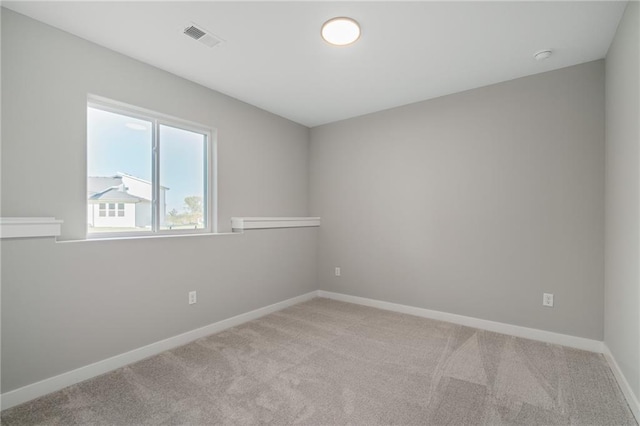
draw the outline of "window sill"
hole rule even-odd
[[[84,239],[68,240],[56,240],[56,243],[73,243],[96,242],[113,241],[130,240],[153,239],[176,238],[209,237],[233,235],[239,234],[234,232],[229,232],[227,233],[195,233],[173,234],[137,235],[133,236],[106,236],[102,238],[98,237],[92,237]]]
[[[167,238],[202,237],[233,235],[242,234],[244,230],[255,229],[289,228],[300,227],[320,227],[320,217],[233,217],[232,222],[232,232],[220,233],[187,233],[173,234],[129,235],[94,236],[83,239],[67,240],[56,240],[56,243],[67,243],[146,239]],[[11,238],[59,237],[61,233],[62,220],[58,220],[52,217],[6,217],[0,219],[0,238],[4,239]]]

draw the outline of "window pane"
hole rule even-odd
[[[201,229],[207,227],[206,221],[207,201],[205,181],[207,175],[206,162],[206,156],[207,142],[206,135],[160,124],[159,134],[160,148],[160,201],[159,212],[161,229]]]
[[[99,211],[99,217],[106,217],[106,211]]]
[[[89,217],[89,232],[106,232],[151,231],[152,225],[151,201],[152,197],[151,185],[152,175],[152,122],[92,107],[87,108],[87,187],[89,200],[97,201],[102,200],[97,217]],[[116,204],[123,205],[123,216],[115,213]],[[103,214],[107,203],[109,208],[109,214]],[[132,208],[124,208],[125,203]]]

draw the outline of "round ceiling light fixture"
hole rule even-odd
[[[353,43],[359,39],[361,32],[359,24],[353,19],[346,17],[336,17],[325,22],[322,26],[321,33],[322,37],[327,43],[338,46],[345,46]]]

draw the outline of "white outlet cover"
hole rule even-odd
[[[548,293],[544,293],[543,296],[543,306],[552,307],[553,307],[554,302],[554,298],[553,294]]]

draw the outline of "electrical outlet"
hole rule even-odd
[[[553,302],[554,295],[549,293],[543,293],[543,306],[552,307],[553,307],[554,301]]]
[[[188,294],[188,303],[190,304],[194,304],[197,302],[197,298],[196,291],[190,291]]]
[[[335,267],[335,276],[341,276],[341,268],[339,267]]]

